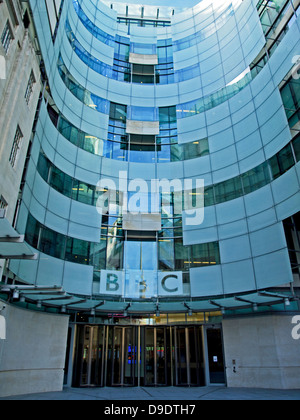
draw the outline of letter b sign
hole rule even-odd
[[[124,283],[123,274],[122,272],[114,271],[103,270],[101,271],[100,290],[101,295],[102,294],[121,295],[123,294]]]
[[[106,291],[108,292],[112,292],[112,291],[116,292],[119,288],[120,287],[118,283],[118,276],[115,274],[109,273],[107,274],[106,283]]]

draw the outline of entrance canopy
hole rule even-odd
[[[24,244],[24,236],[15,231],[9,222],[5,217],[5,211],[0,209],[0,259],[17,259],[36,260],[37,256],[25,242]]]
[[[98,316],[115,315],[115,316],[142,315],[156,314],[157,317],[161,314],[186,313],[191,316],[193,313],[210,312],[220,312],[224,314],[230,311],[244,310],[258,311],[267,307],[275,309],[281,306],[288,307],[300,299],[291,293],[277,293],[268,291],[268,290],[228,297],[212,299],[191,300],[188,298],[175,301],[169,301],[165,299],[151,299],[135,301],[122,299],[116,300],[110,300],[98,298],[89,298],[69,294],[60,287],[56,286],[12,285],[0,283],[0,294],[7,294],[12,302],[23,304],[34,304],[38,309],[46,311],[55,309],[60,313],[80,312]]]

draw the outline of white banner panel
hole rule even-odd
[[[157,272],[152,270],[131,270],[126,273],[126,282],[125,297],[137,298],[141,299],[146,298],[150,298],[157,295]]]

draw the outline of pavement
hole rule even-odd
[[[125,401],[174,401],[173,405],[181,401],[194,401],[194,402],[206,400],[300,400],[300,389],[296,390],[263,389],[251,388],[228,388],[224,386],[208,386],[206,387],[187,388],[181,387],[142,387],[128,388],[124,387],[116,388],[104,387],[106,388],[72,388],[66,387],[60,392],[51,392],[13,396],[2,398],[0,400],[39,400],[43,401],[66,400],[83,400],[112,401],[121,401],[123,405]]]

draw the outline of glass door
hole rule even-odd
[[[190,374],[190,386],[205,386],[204,367],[203,353],[202,340],[202,328],[196,327],[188,327],[188,350]]]
[[[84,327],[83,342],[83,349],[82,360],[81,371],[80,384],[81,386],[85,386],[89,385],[90,369],[90,356],[91,358],[90,352],[91,342],[90,344],[91,339],[91,335],[92,329],[89,325]]]
[[[167,363],[170,358],[170,342],[166,327],[146,327],[144,331],[144,380],[144,386],[155,386],[159,385],[164,386],[172,384],[168,381],[171,375],[170,371],[171,365]]]
[[[155,328],[156,336],[156,385],[167,385],[167,362],[168,356],[167,352],[168,352],[166,340],[167,339],[166,332],[166,328]]]
[[[175,327],[174,330],[175,352],[175,384],[178,386],[199,386],[205,384],[203,351],[202,342],[202,327],[194,326],[187,327]]]
[[[111,385],[115,386],[117,385],[121,385],[122,383],[122,358],[123,360],[122,353],[123,352],[122,345],[122,331],[123,329],[119,327],[113,327],[113,338],[112,355],[111,353],[112,359],[112,381]]]
[[[103,371],[104,357],[103,359],[104,351],[103,353],[104,347],[104,327],[93,327],[92,334],[92,340],[90,364],[90,385],[97,386],[103,386]]]
[[[137,358],[137,329],[134,327],[108,327],[107,363],[107,367],[106,382],[108,386],[132,386],[136,385],[136,376],[137,368],[136,370]]]
[[[145,328],[144,347],[144,365],[145,369],[144,380],[144,385],[147,386],[151,385],[155,385],[155,361],[154,359],[155,355],[154,332],[154,328],[147,327]]]
[[[136,335],[135,333],[136,329],[132,327],[125,327],[124,330],[124,375],[123,384],[126,385],[131,386],[135,385],[136,366],[137,362],[137,350]]]
[[[175,327],[174,331],[175,339],[175,363],[176,381],[176,385],[188,385],[188,377],[187,373],[188,367],[187,355],[186,340],[186,331],[185,327]]]
[[[103,358],[104,336],[104,328],[100,327],[84,326],[83,332],[82,353],[81,369],[80,380],[80,386],[103,386],[103,364],[104,360]]]

